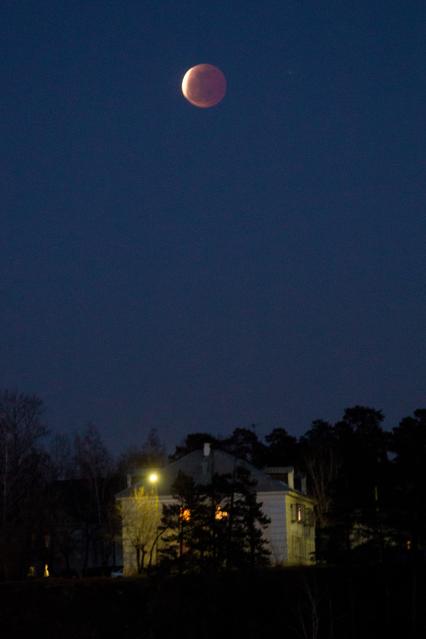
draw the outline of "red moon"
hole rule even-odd
[[[225,96],[227,84],[226,79],[222,71],[218,68],[209,64],[199,64],[189,69],[185,74],[182,81],[182,92],[185,98],[193,105],[202,108],[208,108],[217,105]]]

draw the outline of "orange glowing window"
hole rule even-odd
[[[183,508],[183,506],[180,510],[179,517],[180,521],[184,521],[187,522],[191,519],[191,513],[189,508]]]
[[[229,516],[227,511],[221,509],[220,506],[218,506],[216,507],[215,518],[216,520],[220,520],[225,519]]]

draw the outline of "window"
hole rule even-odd
[[[189,508],[187,508],[181,507],[179,515],[179,520],[185,522],[186,522],[190,521],[191,517],[191,513]]]
[[[305,506],[302,504],[298,503],[295,503],[291,504],[291,510],[292,522],[301,523],[299,524],[304,523],[305,519]]]
[[[228,517],[228,512],[224,510],[221,509],[219,505],[217,507],[216,505],[215,518],[216,520],[220,520],[225,519]]]

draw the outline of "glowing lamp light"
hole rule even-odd
[[[148,481],[152,484],[157,483],[159,479],[159,477],[157,473],[155,472],[151,472],[148,476]]]

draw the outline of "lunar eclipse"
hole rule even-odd
[[[182,81],[182,92],[184,96],[191,104],[200,108],[208,108],[216,105],[221,102],[225,95],[227,86],[226,79],[222,71],[213,65],[209,64],[199,64],[189,69],[185,74]]]

